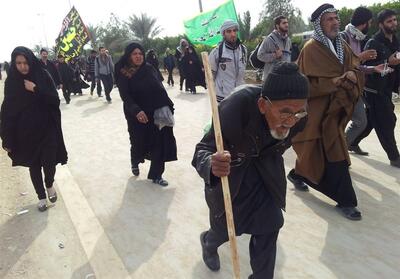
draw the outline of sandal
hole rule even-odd
[[[133,165],[131,168],[132,174],[135,176],[139,176],[140,172],[139,167],[138,165]]]
[[[344,216],[345,217],[350,220],[354,221],[358,221],[362,219],[362,216],[360,211],[355,207],[342,207],[338,205],[335,207],[338,207],[341,211]]]
[[[154,179],[152,180],[153,182],[154,183],[164,187],[168,186],[168,181],[164,180],[166,179],[161,178],[159,179]]]

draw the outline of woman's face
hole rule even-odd
[[[144,60],[144,56],[140,49],[137,49],[137,48],[131,53],[130,58],[131,61],[134,66],[138,66],[142,65]]]
[[[27,59],[22,55],[17,55],[16,58],[16,62],[15,60],[17,70],[23,75],[27,75],[29,72],[29,65]]]

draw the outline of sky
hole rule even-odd
[[[95,0],[43,0],[39,1],[25,0],[0,0],[0,6],[2,26],[0,48],[0,61],[9,60],[12,50],[17,46],[22,45],[32,48],[35,44],[52,47],[61,27],[62,20],[70,10],[70,6],[75,6],[85,23],[95,25],[108,21],[111,12],[122,19],[126,19],[131,15],[143,12],[158,19],[158,24],[164,28],[160,36],[171,36],[183,33],[183,21],[191,18],[199,13],[199,0],[147,0],[143,1],[133,0]],[[265,0],[235,0],[236,11],[241,14],[249,9],[252,18],[252,27],[256,25]],[[293,0],[292,3],[302,11],[305,21],[319,5],[327,2],[327,0]],[[389,2],[380,0],[334,0],[335,8],[341,8],[345,6],[349,8],[355,8],[361,5],[368,5],[379,2]],[[227,0],[202,0],[204,12],[210,10],[224,3]]]

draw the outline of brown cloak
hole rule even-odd
[[[292,139],[294,149],[297,155],[295,172],[316,184],[320,182],[325,170],[325,162],[337,162],[346,160],[350,165],[350,159],[348,153],[344,130],[352,115],[356,103],[359,97],[364,82],[362,73],[358,71],[359,59],[352,51],[350,47],[343,40],[344,58],[344,62],[342,65],[332,51],[316,40],[311,39],[304,47],[299,56],[298,63],[301,72],[308,77],[310,85],[310,93],[308,101],[308,119],[307,124],[304,130]],[[359,83],[351,90],[347,91],[334,85],[333,79],[342,75],[349,70],[355,71]]]

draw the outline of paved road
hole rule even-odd
[[[177,139],[179,161],[167,164],[165,178],[171,183],[168,188],[160,188],[145,179],[150,164],[141,165],[141,174],[137,179],[130,174],[128,133],[122,110],[122,104],[116,90],[112,91],[113,103],[108,105],[103,98],[91,97],[86,93],[80,97],[73,97],[70,105],[62,104],[63,127],[70,160],[67,166],[58,167],[56,181],[60,196],[59,202],[45,213],[38,213],[33,188],[30,183],[27,170],[23,168],[11,168],[9,160],[4,152],[0,150],[0,278],[96,278],[90,274],[96,274],[97,278],[176,278],[221,279],[232,278],[228,244],[220,249],[222,267],[219,273],[210,273],[202,262],[199,241],[199,233],[207,228],[208,221],[207,208],[204,200],[202,182],[190,165],[194,147],[201,137],[203,128],[210,118],[209,100],[202,90],[196,96],[181,92],[176,88],[168,88],[168,92],[176,106],[176,121],[175,134]],[[360,222],[347,221],[335,211],[333,202],[316,192],[296,193],[289,184],[284,226],[279,237],[276,271],[275,278],[347,278],[398,278],[400,273],[400,174],[398,170],[390,167],[375,135],[371,135],[361,146],[372,154],[365,158],[353,156],[352,175],[364,219]],[[242,278],[246,278],[250,272],[248,254],[248,236],[238,238]],[[294,163],[294,154],[290,150],[285,156],[288,170]],[[14,214],[22,209],[30,209],[27,214],[19,216]],[[400,140],[400,129],[396,132]],[[61,242],[65,248],[58,248]]]

